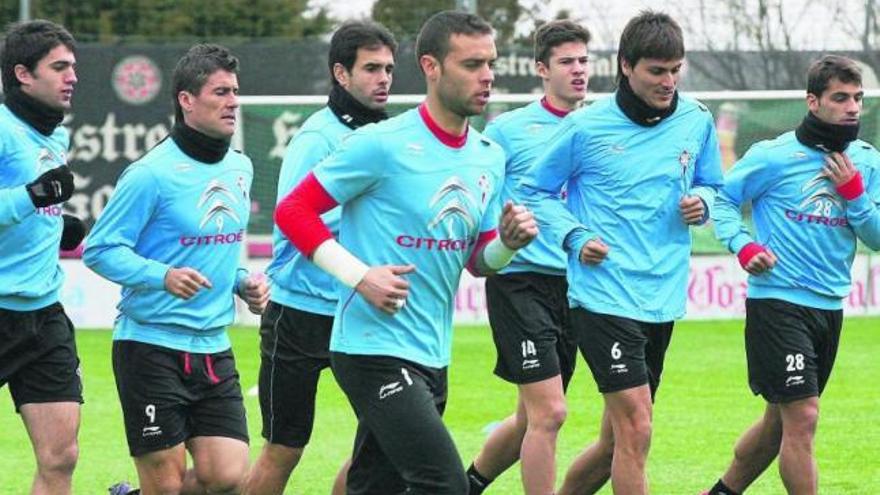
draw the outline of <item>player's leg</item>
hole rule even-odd
[[[625,318],[591,312],[580,308],[571,311],[572,328],[580,349],[605,400],[605,411],[613,436],[613,451],[611,465],[611,478],[615,493],[646,493],[647,487],[645,468],[651,436],[652,394],[652,379],[646,352],[651,336],[652,326]]]
[[[469,478],[482,477],[479,484],[472,482],[472,493],[479,493],[483,480],[490,481],[521,457],[522,463],[522,478],[526,493],[551,493],[555,482],[555,452],[557,435],[566,415],[561,363],[557,350],[567,310],[564,277],[524,272],[490,277],[487,281],[487,298],[491,326],[498,356],[495,372],[502,379],[518,385],[520,398],[517,413],[503,422],[500,428],[492,434],[469,471]]]
[[[329,338],[332,327],[332,317],[301,311],[270,301],[261,321],[261,363],[259,375],[259,397],[263,423],[262,436],[267,440],[248,477],[246,493],[256,495],[282,494],[292,472],[298,463],[310,438],[314,421],[316,392],[321,371],[329,365]]]
[[[331,492],[331,495],[346,495],[346,483],[348,472],[351,466],[351,460],[349,457],[340,467],[335,477]]]
[[[479,495],[496,478],[519,460],[522,443],[526,430],[527,419],[522,397],[518,399],[517,411],[506,418],[493,429],[468,471],[471,495]]]
[[[716,495],[732,493],[741,493],[760,476],[778,455],[782,434],[782,424],[778,405],[768,403],[763,416],[745,431],[738,440],[734,448],[734,456],[729,467],[716,485],[709,493]]]
[[[78,458],[77,436],[80,422],[80,405],[82,401],[82,387],[73,326],[58,303],[45,308],[30,312],[3,312],[4,323],[13,325],[19,333],[36,335],[16,351],[11,355],[4,353],[4,361],[10,363],[20,362],[22,365],[9,380],[10,392],[27,430],[36,459],[37,468],[32,487],[32,494],[59,494],[70,493],[73,472]]]
[[[234,438],[214,436],[200,436],[192,438],[185,443],[193,459],[192,476],[187,476],[186,482],[180,495],[193,495],[205,493],[223,495],[241,493],[248,468],[248,446],[247,442]]]
[[[140,490],[141,495],[177,495],[183,492],[186,473],[186,452],[184,444],[180,443],[172,447],[135,456],[134,461],[138,475]]]
[[[577,456],[568,469],[562,485],[556,495],[588,495],[596,493],[603,487],[610,477],[614,450],[614,437],[608,412],[603,412],[600,433],[598,440],[589,446]]]
[[[71,492],[72,475],[78,459],[77,435],[80,421],[80,404],[75,402],[56,402],[54,403],[37,403],[23,404],[20,408],[20,412],[30,438],[37,464],[37,471],[33,481],[31,493],[35,495],[64,494]]]
[[[123,415],[126,436],[130,453],[137,469],[141,491],[144,495],[181,493],[186,475],[186,453],[184,443],[189,436],[187,411],[191,394],[185,383],[192,375],[192,359],[190,354],[146,343],[126,340],[113,341],[113,370]]]
[[[800,320],[806,323],[800,335],[806,335],[792,349],[793,359],[787,361],[788,374],[784,383],[789,384],[798,382],[798,393],[810,396],[783,401],[779,406],[782,419],[782,439],[779,457],[779,470],[784,484],[790,493],[815,494],[818,490],[818,474],[813,447],[819,416],[819,397],[823,392],[832,371],[838,348],[843,316],[842,310],[822,310],[800,306],[793,309],[799,312]]]
[[[640,386],[603,394],[614,437],[614,446],[611,473],[612,486],[615,493],[626,494],[648,494],[646,467],[647,457],[650,446],[652,429],[652,405],[649,385]]]
[[[813,450],[815,433],[819,414],[819,397],[809,397],[791,402],[781,403],[779,407],[782,420],[782,438],[779,454],[779,471],[784,485],[789,493],[801,495],[813,495],[817,493],[818,487],[818,474]]]
[[[331,358],[334,374],[353,406],[359,418],[359,435],[348,479],[348,494],[389,494],[387,482],[388,472],[396,472],[410,495],[465,495],[468,490],[467,480],[455,445],[442,420],[442,415],[446,401],[446,369],[429,368],[395,358],[332,353]],[[365,465],[367,454],[373,459],[372,466]]]
[[[185,444],[193,459],[192,476],[188,476],[182,494],[196,494],[203,490],[209,493],[236,494],[243,490],[248,469],[248,435],[245,410],[232,349],[212,354],[193,354],[192,369],[192,388],[194,399],[188,409],[189,436]]]

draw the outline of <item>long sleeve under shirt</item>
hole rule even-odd
[[[271,298],[275,302],[312,313],[330,316],[334,314],[337,302],[338,292],[334,278],[316,266],[299,252],[277,227],[273,227],[273,258],[267,270],[272,285]],[[329,108],[324,108],[308,118],[289,144],[282,165],[278,185],[277,202],[284,199],[312,168],[335,149],[343,137],[352,132]],[[341,208],[336,208],[320,216],[333,235],[337,235]]]
[[[6,105],[0,105],[0,308],[19,311],[28,311],[42,308],[57,302],[64,276],[59,264],[59,244],[62,232],[61,204],[37,209],[26,191],[26,185],[45,172],[66,163],[69,144],[69,132],[60,125],[48,136],[42,134],[15,115]]]
[[[733,253],[737,253],[748,243],[757,242],[773,251],[779,260],[773,270],[758,276],[749,276],[748,296],[754,298],[775,298],[801,305],[822,309],[841,309],[843,299],[851,291],[851,267],[855,253],[857,237],[873,250],[880,249],[880,153],[870,145],[858,140],[850,143],[845,152],[863,176],[866,192],[851,202],[842,198],[822,172],[825,154],[800,143],[792,131],[773,139],[754,144],[726,175],[725,184],[717,198],[713,216],[717,236]],[[741,206],[752,203],[752,214],[756,233],[754,238],[743,223]]]
[[[717,188],[721,186],[720,154],[712,116],[704,106],[694,100],[681,96],[675,112],[653,127],[638,126],[624,114],[612,95],[566,117],[543,155],[521,182],[526,204],[535,212],[540,228],[551,233],[568,254],[569,301],[571,306],[646,322],[668,322],[684,315],[691,243],[689,228],[682,217],[678,203],[685,194],[699,196],[708,207],[712,205]],[[597,236],[610,248],[607,256],[599,265],[587,265],[578,261],[582,245]],[[559,202],[559,191],[567,181],[567,204]]]
[[[86,241],[84,261],[96,273],[123,286],[113,338],[117,340],[133,340],[184,351],[210,353],[230,348],[226,327],[234,321],[234,294],[247,271],[239,267],[241,249],[251,206],[249,193],[253,176],[252,164],[246,156],[230,149],[218,163],[202,163],[185,154],[172,139],[168,138],[126,169],[120,178],[114,193]],[[197,270],[211,282],[213,288],[202,288],[188,301],[166,292],[163,280],[169,268],[191,267]]]

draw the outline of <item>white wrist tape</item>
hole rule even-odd
[[[486,266],[492,270],[496,271],[501,269],[508,265],[517,252],[517,250],[511,249],[504,245],[499,236],[487,243],[483,251],[483,260]]]
[[[334,239],[329,239],[321,244],[314,252],[312,258],[313,263],[328,273],[332,275],[349,288],[355,288],[365,275],[370,268],[346,249]]]

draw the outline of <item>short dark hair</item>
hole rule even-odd
[[[395,55],[398,47],[396,39],[390,31],[380,24],[368,21],[349,21],[342,24],[334,33],[331,38],[328,59],[328,66],[333,86],[339,84],[334,75],[333,68],[339,62],[348,72],[352,71],[357,59],[357,51],[361,48],[374,50],[386,45]]]
[[[682,31],[678,23],[667,14],[648,10],[644,10],[628,22],[621,35],[618,50],[618,79],[623,78],[622,61],[626,61],[630,67],[634,67],[640,59],[647,58],[663,60],[672,60],[684,58],[685,50]]]
[[[199,94],[207,79],[218,70],[222,70],[233,73],[238,75],[239,61],[226,47],[215,44],[196,44],[190,48],[184,56],[177,62],[172,75],[172,92],[176,118],[178,122],[183,122],[183,113],[179,103],[178,96],[181,91],[186,91],[194,95]]]
[[[21,83],[16,76],[14,70],[15,66],[21,64],[32,72],[41,60],[52,50],[59,45],[64,45],[73,52],[77,51],[74,37],[62,26],[46,20],[34,20],[12,24],[6,33],[0,57],[2,69],[2,84],[7,91],[12,88],[19,87]]]
[[[854,83],[860,85],[862,84],[862,75],[861,70],[854,60],[843,56],[833,55],[825,55],[811,64],[807,72],[807,93],[812,94],[818,97],[827,89],[831,80],[836,79],[843,83]]]
[[[535,33],[534,38],[534,53],[535,61],[544,63],[545,65],[549,64],[549,60],[552,49],[562,44],[569,42],[580,42],[585,45],[589,44],[591,37],[590,32],[584,27],[572,21],[563,19],[559,19],[542,24]]]
[[[418,64],[423,55],[430,55],[442,63],[449,51],[450,37],[455,34],[472,35],[491,35],[493,31],[492,27],[484,20],[477,15],[458,11],[442,11],[430,17],[422,26],[416,40],[416,59]]]

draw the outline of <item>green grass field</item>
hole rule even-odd
[[[695,494],[712,484],[727,466],[735,438],[762,412],[763,402],[750,394],[745,381],[745,362],[740,321],[724,322],[680,323],[676,329],[655,411],[654,438],[648,466],[653,494]],[[820,493],[833,495],[869,493],[880,487],[880,427],[876,424],[880,395],[880,364],[875,357],[880,355],[880,319],[847,319],[837,364],[823,401],[816,451],[820,468]],[[125,444],[122,421],[110,369],[110,331],[80,331],[78,337],[84,375],[86,400],[80,434],[81,455],[74,482],[76,494],[106,494],[106,487],[116,480],[137,478]],[[455,437],[464,462],[468,464],[483,443],[487,426],[509,414],[515,403],[515,389],[492,375],[495,353],[487,327],[464,327],[457,329],[453,364],[450,370],[450,398],[446,419]],[[354,429],[353,414],[329,372],[322,381],[314,437],[300,466],[291,479],[288,494],[327,494],[338,465],[347,456]],[[569,391],[569,417],[561,433],[558,454],[560,477],[575,454],[596,436],[602,403],[583,360]],[[0,405],[0,494],[26,494],[34,467],[32,455],[24,429],[7,394],[1,394]],[[254,458],[262,446],[258,400],[252,393],[258,376],[258,334],[252,329],[236,329],[231,332],[246,397]],[[775,465],[750,489],[749,494],[784,494]],[[521,494],[518,467],[498,479],[488,493]]]

